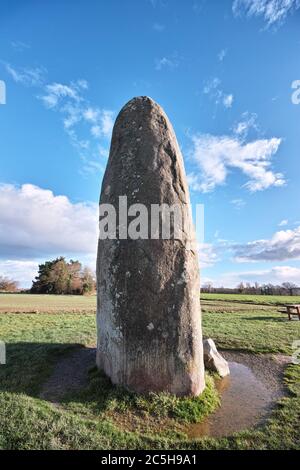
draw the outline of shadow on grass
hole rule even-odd
[[[122,413],[129,411],[142,418],[148,413],[154,416],[178,418],[183,421],[192,422],[197,422],[205,417],[219,405],[219,397],[214,385],[212,377],[207,377],[206,388],[201,397],[184,397],[180,398],[167,393],[151,393],[146,396],[127,391],[122,387],[113,385],[108,377],[97,369],[95,365],[95,349],[78,344],[46,343],[12,343],[7,345],[7,364],[0,367],[0,391],[23,394],[44,400],[81,414],[98,416],[103,413],[112,412]]]
[[[280,317],[277,318],[268,316],[252,316],[250,317],[244,317],[240,318],[243,320],[252,321],[262,321],[279,322],[284,322],[288,321],[288,318]]]
[[[72,402],[84,405],[91,403],[91,408],[98,413],[112,408],[112,402],[117,401],[122,408],[124,401],[128,401],[132,396],[119,387],[114,387],[106,376],[97,370],[95,366],[95,349],[86,347],[80,344],[72,343],[40,343],[18,342],[6,344],[6,364],[0,366],[0,392],[8,392],[16,394],[23,394],[55,403],[67,404]]]
[[[6,364],[0,365],[0,391],[5,391],[15,393],[23,393],[34,397],[38,397],[44,384],[54,372],[58,364],[70,357],[77,351],[91,350],[78,343],[50,343],[28,342],[6,343]]]

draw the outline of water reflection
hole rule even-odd
[[[221,396],[221,407],[202,423],[189,425],[186,432],[190,438],[196,438],[206,436],[213,436],[217,437],[230,435],[235,432],[250,428],[258,424],[266,415],[274,399],[272,392],[268,390],[260,380],[255,376],[250,368],[242,364],[234,362],[229,362],[230,371],[230,375],[224,378],[216,380],[216,386]]]

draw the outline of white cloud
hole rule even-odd
[[[24,50],[29,49],[30,49],[31,45],[21,41],[13,41],[12,40],[11,45],[16,51],[21,52]]]
[[[101,109],[90,104],[84,94],[88,88],[89,84],[85,79],[78,79],[67,84],[58,82],[46,83],[46,70],[40,67],[33,69],[28,68],[18,69],[4,62],[5,68],[12,78],[18,83],[26,86],[35,87],[39,89],[38,99],[44,104],[45,108],[56,112],[60,115],[65,130],[70,139],[71,143],[77,151],[83,163],[83,174],[87,168],[89,173],[99,173],[99,168],[103,168],[101,164],[97,165],[97,159],[107,153],[98,153],[98,147],[101,143],[101,147],[108,146],[108,140],[110,139],[114,121],[114,112],[107,109]]]
[[[284,219],[277,225],[281,227],[284,226],[288,225],[288,220],[286,219]]]
[[[80,203],[73,203],[65,196],[54,194],[50,191],[27,183],[20,187],[3,183],[0,187],[0,257],[8,259],[32,258],[47,254],[57,254],[78,253],[87,254],[92,253],[96,250],[97,238],[97,227],[98,209],[96,204]]]
[[[255,270],[240,272],[229,272],[221,273],[217,278],[208,280],[216,287],[222,286],[227,287],[235,287],[241,282],[245,283],[249,282],[253,285],[256,281],[260,284],[267,284],[271,283],[275,285],[279,285],[285,282],[291,282],[296,284],[300,286],[300,269],[296,267],[286,266],[276,266],[269,269],[263,270]],[[206,281],[204,278],[202,284]]]
[[[237,16],[245,14],[249,17],[256,16],[262,16],[268,28],[277,24],[281,24],[286,20],[287,16],[297,10],[300,6],[300,0],[233,0],[233,13]]]
[[[163,7],[167,6],[167,0],[149,0],[153,8],[159,7]]]
[[[91,128],[91,134],[95,137],[97,138],[101,136],[102,132],[101,127],[98,125],[93,125]]]
[[[99,117],[99,113],[100,113],[99,109],[95,109],[91,107],[89,107],[83,111],[83,115],[84,119],[93,123],[96,123]]]
[[[213,99],[216,105],[223,104],[225,108],[231,108],[234,100],[234,98],[233,94],[228,94],[224,92],[221,88],[221,80],[217,77],[214,78],[206,82],[203,89],[203,93],[207,95],[212,99]]]
[[[101,126],[101,130],[104,136],[109,137],[111,137],[110,136],[112,132],[114,121],[113,116],[114,118],[114,113],[111,111],[107,110],[103,110],[100,117]]]
[[[213,266],[218,260],[218,255],[215,248],[212,244],[206,243],[199,243],[198,245],[199,257],[200,268],[205,268]]]
[[[80,170],[80,174],[85,177],[89,177],[93,174],[98,173],[104,173],[105,169],[105,165],[98,159],[94,160],[90,159],[85,159],[83,156],[82,160],[83,164],[81,169]],[[109,152],[105,150],[105,154],[103,150],[103,154],[99,149],[99,155],[103,157],[103,156],[107,157]]]
[[[54,82],[45,86],[45,95],[41,96],[42,101],[44,102],[45,106],[49,108],[53,108],[59,104],[64,98],[68,98],[77,102],[79,102],[82,98],[78,95],[79,88],[78,84],[65,85],[63,84]]]
[[[5,68],[7,72],[12,78],[15,82],[27,86],[40,86],[44,82],[44,78],[46,71],[45,69],[40,67],[32,68],[16,68],[5,62]]]
[[[230,95],[225,95],[223,98],[223,103],[226,108],[231,108],[233,103],[234,99],[232,94],[228,94]]]
[[[300,226],[299,226],[293,230],[282,230],[275,233],[270,240],[265,239],[249,242],[245,244],[237,244],[232,246],[236,261],[242,262],[257,261],[283,261],[293,259],[300,259]]]
[[[236,209],[240,209],[245,206],[246,202],[243,199],[239,198],[238,199],[234,199],[230,201],[232,205],[233,204],[234,205]]]
[[[223,61],[227,54],[227,49],[222,49],[218,54],[218,59],[220,62],[224,62]]]
[[[106,109],[100,109],[89,104],[82,94],[82,90],[86,90],[88,86],[87,82],[83,80],[79,80],[68,85],[57,83],[53,83],[46,86],[44,90],[44,94],[39,97],[47,108],[56,110],[63,115],[63,121],[64,127],[71,138],[72,142],[77,148],[86,149],[92,146],[86,137],[84,140],[79,138],[78,131],[74,128],[80,123],[86,123],[89,127],[91,135],[96,138],[103,138],[110,139],[114,121],[114,112]],[[89,144],[82,146],[82,142]]]
[[[91,128],[91,132],[94,137],[106,136],[108,139],[111,135],[114,123],[114,113],[109,110],[101,110],[98,108],[94,108],[90,107],[82,111],[82,116],[87,122],[91,122],[93,124]]]
[[[155,61],[155,68],[157,71],[161,71],[164,67],[165,68],[173,69],[179,66],[179,62],[177,58],[174,56],[172,57],[163,57]]]
[[[221,80],[218,78],[216,77],[211,80],[207,82],[206,83],[203,89],[203,93],[206,94],[210,94],[216,90],[217,90],[221,83]]]
[[[249,191],[253,192],[263,190],[273,186],[281,186],[285,184],[284,176],[280,173],[275,173],[270,169],[272,157],[277,151],[281,143],[281,139],[277,138],[266,139],[245,143],[240,140],[236,137],[226,136],[215,136],[204,134],[192,136],[193,148],[191,152],[191,160],[197,165],[201,172],[200,174],[192,172],[187,176],[192,189],[204,192],[209,192],[214,190],[216,186],[224,184],[230,170],[237,169],[250,178],[244,185]]]
[[[33,280],[37,274],[39,262],[36,260],[0,260],[0,275],[14,280],[18,282],[21,287],[26,288],[30,287]]]
[[[243,139],[247,137],[250,130],[252,129],[256,131],[260,130],[259,129],[257,122],[257,114],[253,113],[246,112],[242,114],[242,116],[241,120],[235,123],[233,127],[233,131],[238,137]]]
[[[47,109],[51,109],[60,113],[63,117],[63,124],[72,144],[78,152],[83,163],[81,174],[87,174],[98,173],[103,170],[103,166],[98,160],[100,156],[106,156],[108,152],[98,152],[98,146],[103,139],[106,145],[111,136],[114,120],[114,111],[92,106],[84,97],[83,92],[88,89],[88,83],[82,79],[68,84],[54,83],[47,85],[44,89],[44,94],[39,97],[45,105]],[[90,133],[86,134],[86,127]],[[90,135],[94,138],[90,141]]]

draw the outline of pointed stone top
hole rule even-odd
[[[150,97],[148,96],[137,96],[139,97],[134,97],[125,104],[121,110],[119,114],[119,116],[123,114],[124,112],[129,111],[144,112],[148,110],[153,110],[153,109],[162,114],[166,114],[165,113],[162,107]]]
[[[151,104],[157,104],[151,97],[147,96],[136,96],[138,97],[134,97],[130,100],[128,102],[125,106],[125,107],[129,105],[136,104],[142,104],[146,103]]]
[[[166,140],[172,140],[177,146],[177,141],[171,124],[163,108],[149,96],[139,96],[133,98],[126,103],[120,111],[117,117],[113,131],[113,142],[116,132],[118,135],[118,139],[126,134],[128,140],[128,132],[132,131],[132,138],[134,142],[138,139],[142,137],[150,142],[153,138],[161,140],[164,134]],[[152,137],[146,136],[147,131],[153,134]],[[137,135],[140,134],[142,129],[143,131],[142,135]]]

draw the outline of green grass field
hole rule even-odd
[[[57,362],[66,357],[79,346],[94,346],[96,338],[95,319],[96,297],[19,295],[0,294],[0,339],[7,344],[7,364],[0,367],[0,448],[5,449],[254,449],[300,449],[300,365],[288,366],[285,378],[288,389],[286,397],[282,399],[265,425],[258,429],[245,431],[226,438],[204,438],[190,441],[177,424],[179,415],[199,414],[193,403],[180,404],[169,397],[157,396],[154,400],[138,400],[123,391],[110,386],[108,381],[93,368],[89,373],[89,383],[85,389],[68,397],[58,406],[40,398],[40,392],[45,382],[51,375]],[[263,297],[249,303],[248,296],[217,298],[213,295],[202,295],[203,335],[213,337],[218,347],[247,351],[254,353],[292,353],[292,341],[300,339],[300,321],[289,322],[283,314],[279,313],[278,298]],[[205,401],[213,408],[215,397],[211,388]],[[209,410],[204,408],[204,414]]]
[[[17,294],[0,294],[0,312],[25,313],[54,312],[52,313],[82,313],[95,311],[96,305],[96,295],[86,296],[79,296],[73,295],[67,296],[61,295],[51,296],[47,295]],[[300,296],[278,296],[256,295],[232,294],[209,294],[201,293],[201,299],[205,301],[215,301],[235,303],[248,303],[258,305],[280,306],[293,303],[300,303]]]
[[[300,296],[285,296],[257,295],[235,294],[228,294],[206,293],[201,293],[201,298],[204,300],[216,300],[230,302],[238,302],[254,304],[261,305],[275,305],[298,304],[300,303]]]
[[[52,313],[77,313],[94,312],[96,307],[96,295],[87,296],[75,295],[71,295],[67,296],[63,295],[52,295],[54,296],[35,294],[0,294],[0,312],[25,313],[54,312]]]

